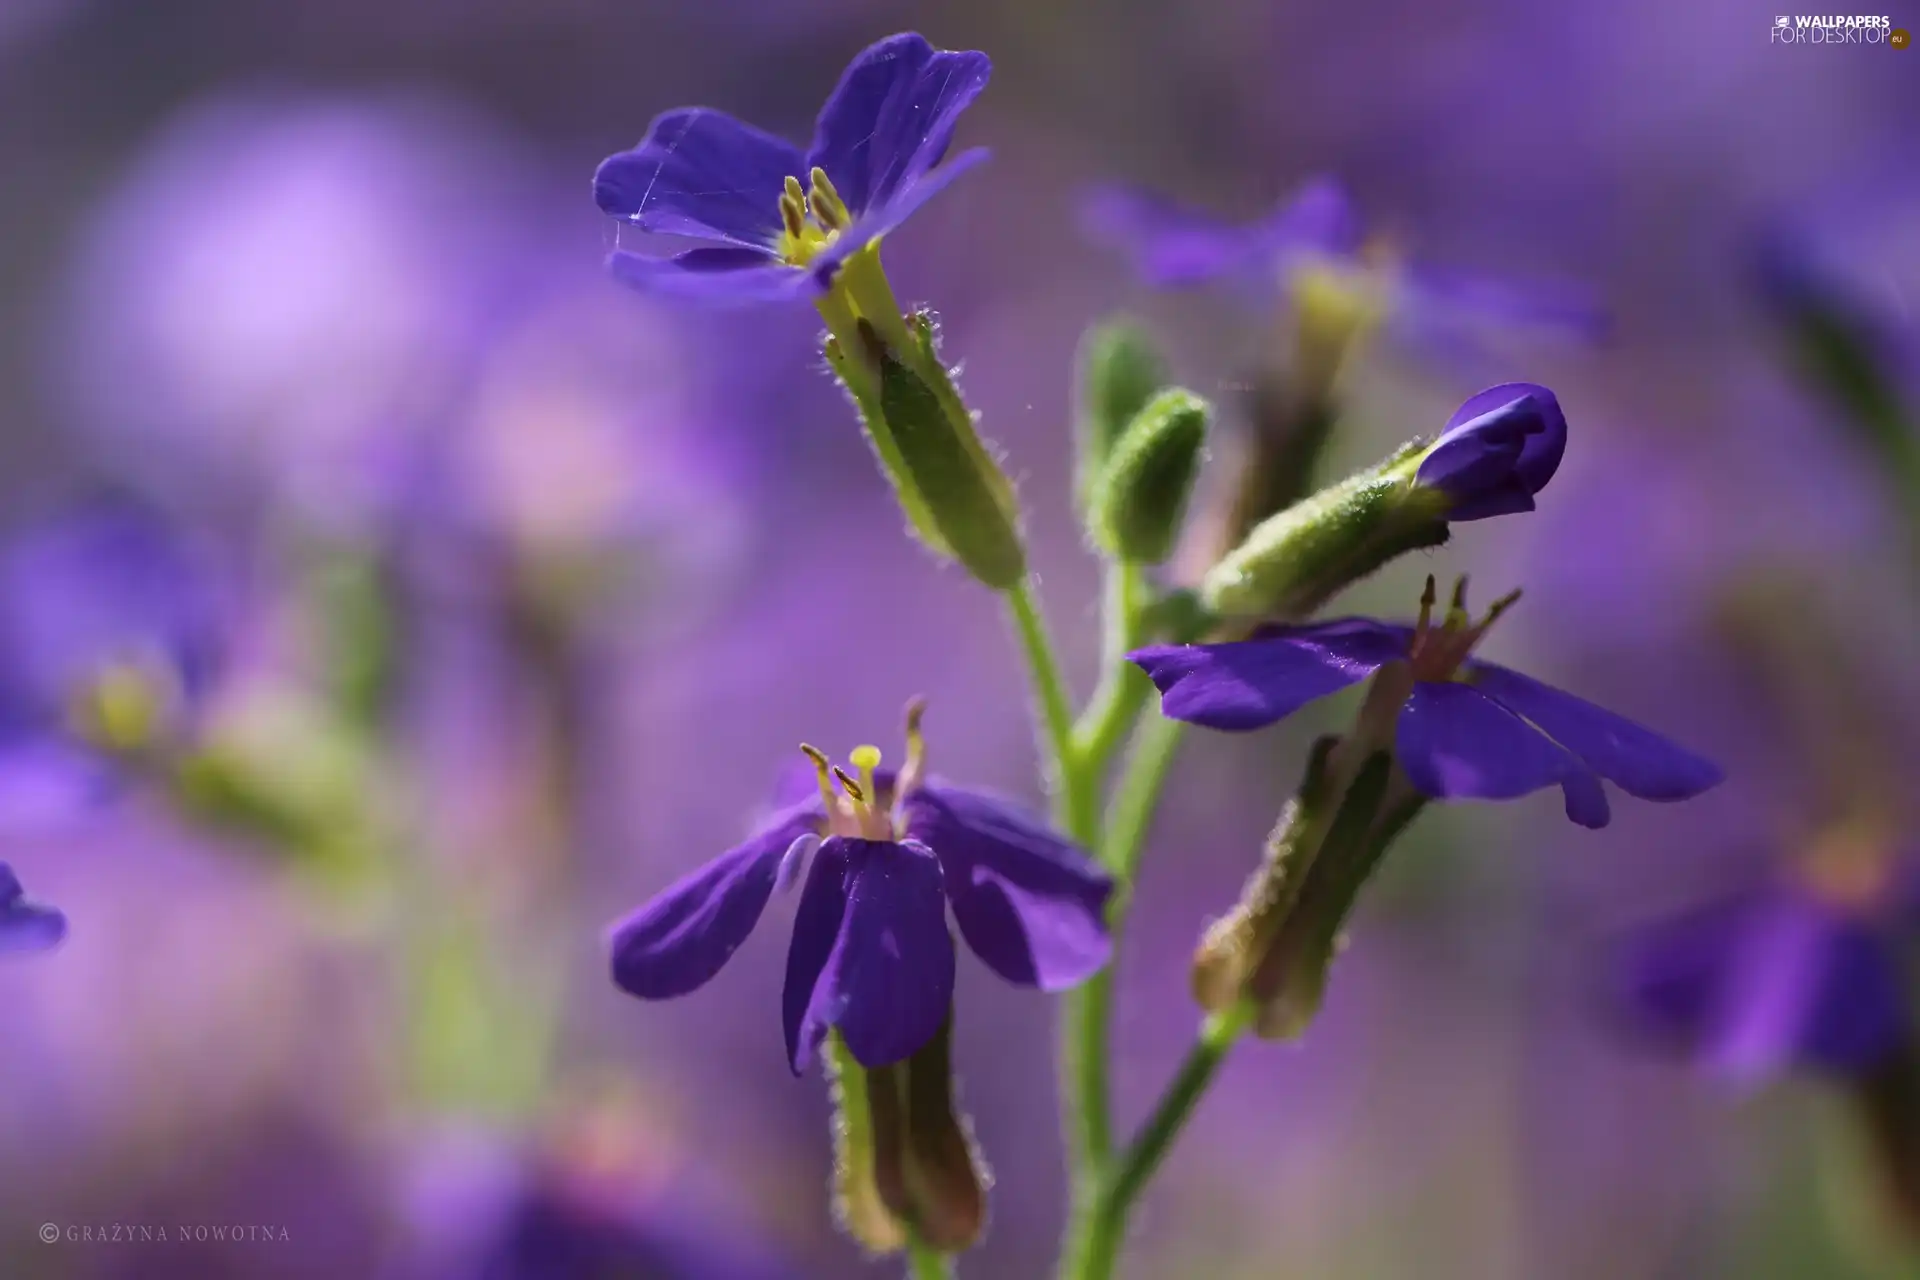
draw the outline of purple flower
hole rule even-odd
[[[525,197],[537,185],[492,123],[456,102],[416,91],[322,96],[274,91],[219,93],[168,119],[80,228],[55,355],[61,394],[114,473],[207,510],[336,535],[362,536],[415,495],[404,484],[413,457],[445,423],[481,409],[502,337],[526,322],[527,301],[570,263],[545,256],[541,214]]]
[[[476,1133],[450,1135],[433,1143],[408,1173],[401,1206],[413,1239],[386,1273],[387,1280],[587,1280],[616,1275],[650,1280],[789,1280],[797,1273],[755,1238],[750,1225],[732,1215],[718,1215],[668,1185],[687,1171],[668,1162],[656,1136],[634,1132],[616,1115],[567,1117],[583,1129],[579,1134],[540,1134],[532,1143]]]
[[[1465,521],[1534,510],[1534,496],[1553,478],[1565,453],[1567,422],[1553,392],[1534,383],[1506,383],[1486,389],[1467,399],[1447,422],[1438,440],[1425,454],[1416,473],[1417,483],[1444,491],[1452,501],[1446,519]]]
[[[1512,799],[1554,784],[1562,788],[1569,819],[1595,829],[1606,825],[1611,814],[1599,780],[1605,778],[1642,800],[1675,801],[1692,797],[1722,781],[1720,768],[1635,723],[1507,668],[1472,658],[1472,648],[1518,593],[1496,603],[1483,620],[1471,624],[1465,610],[1463,578],[1443,623],[1432,625],[1433,580],[1429,577],[1419,622],[1413,627],[1356,617],[1271,629],[1243,642],[1149,647],[1129,655],[1161,690],[1164,715],[1228,732],[1252,730],[1276,722],[1308,703],[1382,672],[1363,716],[1363,728],[1391,738],[1397,762],[1417,791],[1434,798]]]
[[[67,511],[23,529],[0,548],[0,812],[15,820],[60,813],[110,788],[116,777],[112,756],[145,748],[187,729],[195,709],[208,693],[222,658],[223,608],[210,567],[198,547],[145,507],[102,502]]]
[[[782,809],[750,839],[670,886],[611,932],[613,980],[628,993],[649,1001],[682,996],[709,982],[751,932],[778,883],[812,850],[788,956],[783,1006],[788,1061],[797,1075],[831,1027],[839,1030],[857,1061],[874,1068],[905,1059],[928,1042],[949,1015],[956,955],[945,917],[948,904],[971,950],[1006,981],[1051,991],[1073,986],[1105,965],[1111,949],[1103,911],[1113,882],[1079,850],[1000,798],[922,776],[923,749],[910,719],[908,765],[897,775],[877,771],[879,751],[866,746],[853,753],[859,780],[835,769],[842,793],[831,792],[825,758],[809,750],[820,770],[819,794]]]
[[[1595,339],[1605,328],[1604,316],[1586,299],[1451,271],[1387,263],[1366,244],[1359,216],[1347,191],[1336,179],[1322,175],[1309,181],[1262,219],[1240,226],[1173,204],[1143,189],[1118,185],[1095,188],[1083,202],[1083,222],[1092,238],[1128,253],[1144,282],[1156,288],[1179,288],[1219,282],[1249,287],[1258,297],[1299,290],[1308,279],[1343,284],[1366,306],[1391,320],[1403,337],[1450,342],[1455,331],[1488,325],[1549,328]]]
[[[986,159],[986,150],[972,149],[941,167],[959,117],[985,86],[992,66],[984,53],[935,51],[919,34],[900,34],[875,44],[856,57],[818,115],[813,142],[806,152],[715,109],[682,108],[657,116],[640,146],[604,160],[595,176],[595,197],[601,209],[649,231],[708,242],[664,259],[616,251],[609,263],[616,277],[642,290],[722,304],[765,302],[825,293],[841,263],[895,228],[963,171]]]
[[[16,875],[6,863],[0,861],[0,952],[47,950],[64,940],[68,928],[65,916],[57,910],[28,900]]]
[[[1902,950],[1920,916],[1911,864],[1859,864],[1837,876],[1818,874],[1836,863],[1817,854],[1800,871],[1716,900],[1638,927],[1618,939],[1608,958],[1608,1003],[1639,1034],[1677,1050],[1705,1069],[1741,1083],[1754,1083],[1799,1067],[1859,1077],[1883,1063],[1907,1042],[1910,1026]]]

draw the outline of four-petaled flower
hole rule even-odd
[[[28,900],[16,875],[6,863],[0,863],[0,952],[45,950],[57,945],[67,935],[66,917],[57,910]]]
[[[1745,1085],[1795,1069],[1807,1068],[1855,1078],[1871,1072],[1910,1044],[1913,1027],[1902,956],[1920,922],[1920,862],[1884,856],[1880,844],[1843,829],[1820,841],[1802,862],[1758,884],[1631,929],[1617,939],[1608,956],[1608,997],[1631,1029],[1684,1053],[1701,1068]]]
[[[184,732],[213,683],[223,655],[224,607],[216,576],[203,549],[148,509],[116,502],[100,502],[56,514],[19,532],[0,549],[0,818],[20,823],[59,817],[111,790],[121,775],[114,758],[153,747]]]
[[[713,978],[755,926],[783,872],[812,851],[788,953],[783,1008],[788,1063],[798,1075],[830,1028],[837,1028],[856,1061],[873,1068],[906,1059],[928,1042],[949,1017],[956,953],[947,924],[947,905],[974,954],[1008,982],[1053,991],[1075,985],[1103,967],[1111,951],[1104,910],[1114,882],[1081,851],[1002,799],[925,776],[917,707],[909,715],[909,759],[898,775],[879,770],[879,751],[865,746],[852,753],[858,779],[829,766],[824,756],[808,748],[820,774],[818,793],[779,812],[750,839],[671,886],[613,929],[610,941],[614,981],[642,999],[668,999],[689,993]]]
[[[640,146],[604,160],[594,179],[599,207],[648,231],[711,242],[664,259],[617,251],[609,264],[618,278],[644,290],[727,305],[821,295],[843,263],[896,227],[961,173],[988,157],[984,149],[969,150],[942,166],[959,117],[985,87],[992,65],[984,53],[936,51],[918,34],[898,34],[857,55],[819,114],[812,143],[806,152],[715,109],[675,109],[655,118]]]
[[[1244,642],[1149,647],[1129,655],[1160,689],[1164,715],[1215,729],[1243,732],[1273,723],[1312,701],[1379,674],[1359,730],[1392,745],[1398,763],[1415,789],[1432,798],[1512,799],[1554,784],[1562,788],[1568,817],[1585,827],[1603,827],[1611,815],[1599,780],[1604,777],[1642,800],[1675,801],[1692,797],[1723,780],[1719,767],[1629,720],[1504,667],[1470,657],[1474,645],[1518,594],[1500,600],[1477,625],[1466,615],[1463,578],[1444,621],[1433,625],[1434,583],[1429,577],[1418,623],[1414,627],[1355,617],[1269,629]]]
[[[1171,203],[1147,191],[1124,185],[1102,186],[1087,194],[1082,219],[1092,237],[1127,252],[1144,282],[1153,287],[1174,288],[1219,282],[1242,286],[1264,299],[1279,291],[1301,302],[1311,290],[1330,288],[1367,313],[1391,324],[1401,337],[1429,346],[1462,346],[1473,330],[1490,325],[1543,327],[1595,339],[1605,330],[1605,317],[1585,298],[1417,265],[1398,263],[1368,244],[1351,197],[1337,180],[1323,176],[1311,179],[1264,218],[1239,226]]]

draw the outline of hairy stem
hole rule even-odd
[[[907,1253],[907,1273],[910,1280],[952,1280],[956,1272],[952,1258],[914,1239],[909,1242]]]

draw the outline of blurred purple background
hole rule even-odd
[[[675,312],[618,290],[600,271],[615,230],[592,205],[589,175],[666,107],[702,102],[797,138],[852,53],[899,28],[994,57],[995,79],[961,132],[996,155],[887,242],[895,287],[937,308],[966,393],[1020,481],[1047,603],[1083,693],[1094,677],[1096,575],[1068,506],[1071,353],[1084,326],[1120,307],[1146,317],[1188,383],[1233,414],[1269,329],[1226,296],[1149,296],[1074,227],[1076,193],[1103,178],[1144,182],[1232,216],[1254,216],[1310,173],[1338,172],[1399,245],[1435,263],[1595,289],[1618,318],[1603,349],[1515,341],[1462,369],[1380,347],[1357,372],[1333,467],[1365,463],[1489,383],[1523,377],[1555,388],[1573,425],[1566,465],[1534,516],[1481,523],[1351,593],[1357,612],[1410,613],[1421,574],[1473,570],[1481,597],[1528,588],[1487,653],[1588,695],[1725,761],[1732,783],[1680,810],[1623,803],[1604,833],[1561,822],[1557,799],[1429,813],[1363,905],[1320,1022],[1301,1045],[1243,1047],[1142,1208],[1135,1277],[1789,1277],[1893,1274],[1836,1099],[1805,1085],[1742,1096],[1637,1049],[1594,1007],[1594,949],[1618,926],[1709,892],[1747,859],[1806,834],[1793,783],[1807,765],[1728,649],[1716,601],[1753,576],[1807,576],[1907,762],[1916,618],[1894,510],[1869,461],[1784,372],[1747,261],[1762,228],[1787,222],[1908,323],[1920,291],[1920,53],[1770,45],[1770,14],[1742,4],[1310,3],[703,3],[15,0],[1,17],[0,503],[11,522],[103,488],[136,492],[216,542],[246,610],[213,719],[285,766],[406,808],[407,850],[466,896],[429,904],[310,866],[286,871],[246,833],[209,836],[150,797],[4,837],[4,859],[73,922],[62,950],[0,968],[0,1275],[49,1278],[589,1274],[482,1269],[558,1221],[655,1240],[659,1258],[610,1251],[607,1275],[697,1275],[663,1259],[703,1234],[741,1253],[723,1274],[881,1275],[830,1227],[825,1088],[786,1072],[775,1018],[785,929],[762,928],[708,991],[672,1005],[631,1002],[606,980],[599,932],[625,909],[738,838],[796,743],[892,745],[904,700],[923,692],[936,768],[1036,799],[1023,680],[991,597],[914,548],[820,359],[810,312]],[[1191,1037],[1185,963],[1203,920],[1228,906],[1302,764],[1310,722],[1245,741],[1194,735],[1157,826],[1120,972],[1117,1085],[1124,1115],[1138,1115]],[[964,1096],[997,1179],[991,1234],[962,1275],[1043,1275],[1063,1213],[1047,1001],[961,965],[956,1048]],[[314,576],[370,562],[401,577],[386,768],[342,782],[306,700],[330,611],[311,606]],[[244,1243],[83,1241],[66,1228],[123,1224],[283,1228]],[[422,990],[393,980],[392,947],[446,945]]]

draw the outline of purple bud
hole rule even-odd
[[[1567,425],[1554,393],[1537,384],[1507,383],[1486,389],[1469,398],[1449,419],[1438,441],[1430,448],[1417,471],[1418,484],[1445,492],[1452,500],[1446,518],[1457,522],[1533,510],[1534,496],[1552,479],[1565,452]]]

